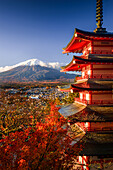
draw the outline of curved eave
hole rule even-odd
[[[61,69],[62,69],[61,72],[74,71],[81,71],[81,69],[84,65],[84,63],[86,66],[86,63],[83,62],[85,61],[79,61],[79,57],[78,56],[76,61],[75,58],[75,56],[74,56],[71,62],[67,65],[66,66],[62,66]],[[74,62],[75,60],[75,64]]]
[[[74,54],[74,52],[78,53],[82,53],[82,50],[84,46],[88,43],[88,40],[83,38],[84,40],[85,41],[81,41],[81,37],[75,35],[78,35],[77,29],[75,29],[74,34],[71,40],[65,48],[62,49],[65,51],[62,52],[63,54],[73,52]]]
[[[66,92],[71,92],[71,89],[73,89],[72,86],[72,84],[67,85],[61,86],[58,87],[59,91]],[[81,84],[85,82],[87,82],[87,80],[85,78],[84,80],[78,81],[74,83],[73,84],[73,85],[77,84]],[[73,90],[73,92],[77,92],[75,91]]]
[[[76,31],[75,29],[74,34],[70,41],[67,45],[67,46],[62,49],[65,50],[66,50],[69,45],[70,47],[70,45],[74,40]],[[62,53],[63,53],[63,52],[62,51]]]
[[[62,68],[61,72],[66,72],[62,70],[64,70],[71,67],[73,64],[73,58],[72,61],[68,64],[65,66],[61,66],[61,70]]]
[[[112,89],[112,87],[106,88],[108,87],[103,86],[95,85],[91,87],[90,88],[90,84],[87,85],[81,84],[85,86],[75,85],[77,84],[73,84],[71,85],[74,92],[75,91],[85,91],[83,90],[88,91],[111,91]]]
[[[68,89],[63,88],[59,88],[59,91],[64,92],[70,92],[71,89],[70,88]]]
[[[74,34],[71,40],[65,48],[63,48],[64,51],[62,52],[63,54],[72,52],[81,53],[84,46],[92,40],[94,39],[109,40],[113,40],[113,33],[100,33],[90,32],[84,31],[77,29],[75,29]]]
[[[91,59],[87,58],[89,59],[82,58],[82,55],[81,57],[77,56],[73,56],[73,58],[71,62],[67,65],[66,66],[62,66],[61,69],[62,69],[61,72],[74,71],[81,71],[81,70],[83,66],[91,63],[96,64],[94,63],[98,64],[96,63],[100,64],[101,62],[101,64],[108,63],[113,63],[113,59],[111,58],[89,58]]]
[[[69,43],[70,44],[66,46],[68,47],[62,49],[65,51],[62,52],[63,54],[72,52],[72,53],[76,52],[74,53],[82,53],[83,47],[89,43],[89,41],[87,40],[82,40],[84,41],[79,40],[82,38],[78,37],[74,37],[73,40]]]
[[[70,92],[71,88],[71,84],[62,86],[57,87],[59,88],[59,91],[64,92]]]
[[[75,123],[76,122],[96,122],[94,123],[99,122],[113,122],[113,116],[112,114],[113,106],[102,106],[94,105],[96,106],[90,105],[87,106],[77,102],[74,102],[74,103],[62,106],[60,110],[59,111],[65,118],[69,118],[71,124]]]
[[[70,117],[81,111],[85,108],[86,108],[86,106],[78,103],[72,103],[74,104],[69,104],[62,107],[61,108],[59,111],[60,113],[61,114],[66,118]]]
[[[90,58],[86,59],[81,57],[75,56],[73,56],[73,60],[77,61],[76,62],[76,64],[78,64],[83,63],[81,64],[86,63],[84,64],[91,63],[112,63],[113,61],[113,59],[111,58],[92,58],[88,59]]]
[[[74,87],[72,86],[73,93],[74,92],[87,91],[111,91],[113,89],[105,89],[91,88],[86,88],[78,87]]]
[[[109,38],[113,38],[113,33],[109,32],[102,33],[100,32],[98,33],[86,31],[81,30],[76,28],[75,31],[77,33],[81,35],[84,35],[87,39],[88,35],[90,37],[95,37],[93,38],[97,37],[101,37],[99,38],[103,37],[102,38],[104,37]]]
[[[109,161],[110,163],[112,158],[113,152],[113,134],[112,130],[111,132],[103,131],[105,132],[89,132],[89,133],[87,132],[84,136],[79,142],[81,143],[79,144],[83,144],[83,149],[84,150],[80,151],[79,155],[84,156],[82,155],[89,156],[101,156],[102,159],[105,156],[109,156],[107,155],[111,156],[111,160],[110,158]],[[95,160],[93,161],[92,159],[91,164],[99,163],[100,162]]]
[[[62,72],[75,71],[81,71],[81,67],[85,66],[83,65],[85,64],[81,65],[77,64],[73,64],[73,65],[65,68],[60,71]]]

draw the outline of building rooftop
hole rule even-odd
[[[62,66],[61,69],[62,69],[61,72],[74,71],[76,70],[77,71],[81,70],[81,68],[89,64],[109,64],[113,63],[113,55],[102,55],[94,54],[91,54],[87,55],[87,59],[86,56],[83,55],[79,56],[73,56],[73,58],[71,62],[65,66]]]
[[[66,105],[62,107],[61,108],[59,111],[65,118],[69,118],[69,119],[72,124],[76,122],[100,122],[104,121],[103,122],[107,121],[109,122],[113,121],[113,105],[109,106],[111,105],[106,106],[108,105],[87,105],[87,106],[77,102],[74,102],[74,103]]]
[[[85,46],[90,42],[93,40],[113,40],[113,33],[108,32],[104,31],[101,31],[101,28],[100,31],[94,32],[90,32],[81,30],[76,28],[73,36],[71,40],[65,48],[62,49],[64,50],[63,53],[71,53],[69,52],[81,53],[84,46]]]
[[[105,84],[104,81],[96,81],[92,80],[94,81],[91,80],[87,80],[86,82],[75,84],[71,84],[72,89],[75,90],[76,88],[76,91],[82,91],[86,90],[91,91],[112,91],[113,88],[112,87],[113,81],[107,81],[109,82]]]
[[[88,132],[90,133],[86,133],[84,137],[82,138],[81,142],[83,142],[83,147],[84,145],[82,152],[81,150],[80,155],[91,156],[100,156],[113,155],[113,133],[111,132],[103,132],[105,133],[99,132]]]
[[[59,111],[61,115],[62,114],[65,118],[71,117],[70,116],[74,115],[83,110],[86,106],[78,103],[71,103],[73,104],[68,104],[64,106],[63,105]]]

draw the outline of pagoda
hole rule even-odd
[[[65,91],[74,93],[77,92],[79,93],[79,98],[75,98],[75,102],[72,104],[64,106],[59,111],[62,115],[70,120],[70,125],[76,124],[76,126],[86,133],[79,142],[85,143],[83,150],[78,157],[78,161],[81,165],[81,170],[94,170],[99,166],[101,170],[104,170],[105,166],[107,170],[113,170],[113,33],[106,32],[106,28],[102,28],[103,20],[103,0],[97,0],[96,5],[96,17],[97,27],[93,32],[89,32],[77,29],[76,28],[72,38],[68,45],[63,49],[63,53],[83,53],[79,56],[74,55],[71,62],[67,65],[62,67],[61,73],[62,72],[77,71],[81,71],[81,77],[76,77],[76,82],[67,87],[59,88],[60,91]]]

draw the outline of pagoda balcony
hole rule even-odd
[[[91,104],[110,104],[108,105],[113,104],[113,100],[92,100]]]
[[[111,74],[104,74],[102,75],[96,74],[91,77],[94,79],[113,79],[113,75]]]
[[[78,81],[84,78],[80,77],[76,77],[77,82]]]
[[[90,104],[90,101],[88,100],[77,98],[75,98],[75,101],[78,102],[85,104],[85,105]]]
[[[90,77],[87,75],[83,77],[82,76],[80,77],[76,77],[77,82],[78,81],[84,79],[88,79]]]
[[[87,75],[83,77],[76,77],[77,82],[78,81],[84,79],[113,79],[113,75],[111,74],[104,74],[102,75],[99,74],[95,75],[91,76],[91,77]]]
[[[113,100],[91,100],[93,101],[84,99],[76,98],[75,97],[75,101],[78,102],[82,103],[86,105],[90,104],[93,105],[98,104],[96,105],[100,105],[103,104],[101,105],[105,104],[109,105],[113,104]]]
[[[94,121],[90,122],[77,122],[76,125],[84,131],[87,132],[94,132],[98,131],[96,132],[103,131],[113,131],[113,127],[112,122],[97,122],[99,121],[95,122],[97,121],[93,122]]]

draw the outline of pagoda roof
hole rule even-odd
[[[100,61],[100,59],[103,63],[104,61],[109,63],[113,61],[113,54],[98,54],[100,55],[96,54],[89,54],[88,57],[88,59],[94,61],[92,60],[97,61],[95,60]],[[81,57],[82,59],[82,56]]]
[[[62,69],[61,72],[73,71],[77,70],[75,71],[80,71],[81,69],[81,67],[86,66],[86,63],[80,59],[81,58],[77,56],[73,56],[73,58],[71,62],[67,65],[66,66],[62,66],[61,69]],[[77,57],[77,58],[76,59],[76,57]],[[75,61],[75,62],[74,63],[74,61]]]
[[[76,122],[103,122],[107,121],[108,122],[112,122],[113,120],[113,104],[112,106],[104,105],[105,106],[101,105],[84,105],[80,103],[76,102],[74,102],[74,103],[63,106],[61,108],[59,111],[65,118],[69,118],[71,124],[75,123]]]
[[[58,85],[59,91],[67,92],[70,92],[71,88],[71,84],[67,84],[69,85],[59,86]]]
[[[84,46],[88,44],[90,41],[95,40],[113,40],[113,33],[103,32],[105,33],[101,32],[97,33],[99,32],[94,33],[96,32],[91,32],[80,30],[76,28],[73,36],[71,40],[65,48],[62,49],[64,50],[63,53],[71,53],[69,52],[81,53]]]
[[[82,131],[80,127],[75,124],[70,126],[71,127],[71,131],[69,131],[69,132],[74,139],[75,136],[75,143],[79,144],[78,145],[78,146],[82,145],[82,149],[79,153],[79,156],[100,156],[100,158],[107,157],[109,158],[110,156],[112,159],[113,155],[113,132],[111,131],[105,131],[107,132],[103,131],[95,132],[96,131],[92,132],[88,132],[84,133],[84,131]]]
[[[86,65],[91,63],[94,64],[96,63],[97,64],[113,63],[113,55],[98,55],[94,54],[96,55],[89,54],[87,59],[86,60],[85,56],[81,55],[83,56],[73,56],[73,58],[71,62],[67,65],[66,66],[62,66],[61,69],[62,69],[61,72],[73,71],[77,70],[75,71],[80,71],[83,66],[87,66]]]
[[[102,81],[95,81],[87,80],[86,82],[75,84],[71,84],[72,89],[75,91],[85,91],[83,90],[90,91],[110,91],[113,89],[112,86],[112,82],[111,84],[107,83],[109,84],[105,84],[103,83],[102,85]]]
[[[73,60],[72,61],[76,60],[74,61],[79,64],[82,63],[82,64],[85,63],[85,64],[88,63],[94,63],[92,64],[97,63],[112,63],[113,61],[113,55],[98,55],[94,54],[93,56],[93,54],[89,54],[87,59],[85,58],[83,57],[85,56],[73,56]]]
[[[70,84],[62,86],[60,86],[58,87],[60,91],[70,92],[71,88],[72,90],[71,82]],[[79,84],[87,81],[87,79],[82,79],[78,81],[72,84]]]
[[[98,80],[82,79],[81,80],[74,82],[76,83],[66,85],[64,86],[59,86],[59,90],[61,91],[70,92],[72,88],[73,92],[82,91],[111,91],[113,88],[112,89],[113,83],[113,81],[112,80],[108,81]]]
[[[65,118],[67,118],[73,115],[78,114],[78,112],[81,112],[85,107],[86,109],[86,106],[75,102],[75,103],[65,105],[64,107],[63,105],[59,111],[61,115],[62,114]]]
[[[83,138],[78,142],[83,143],[83,149],[79,154],[79,155],[90,156],[103,156],[107,155],[105,156],[109,155],[107,156],[113,155],[113,133],[111,132],[89,132],[85,134]]]

